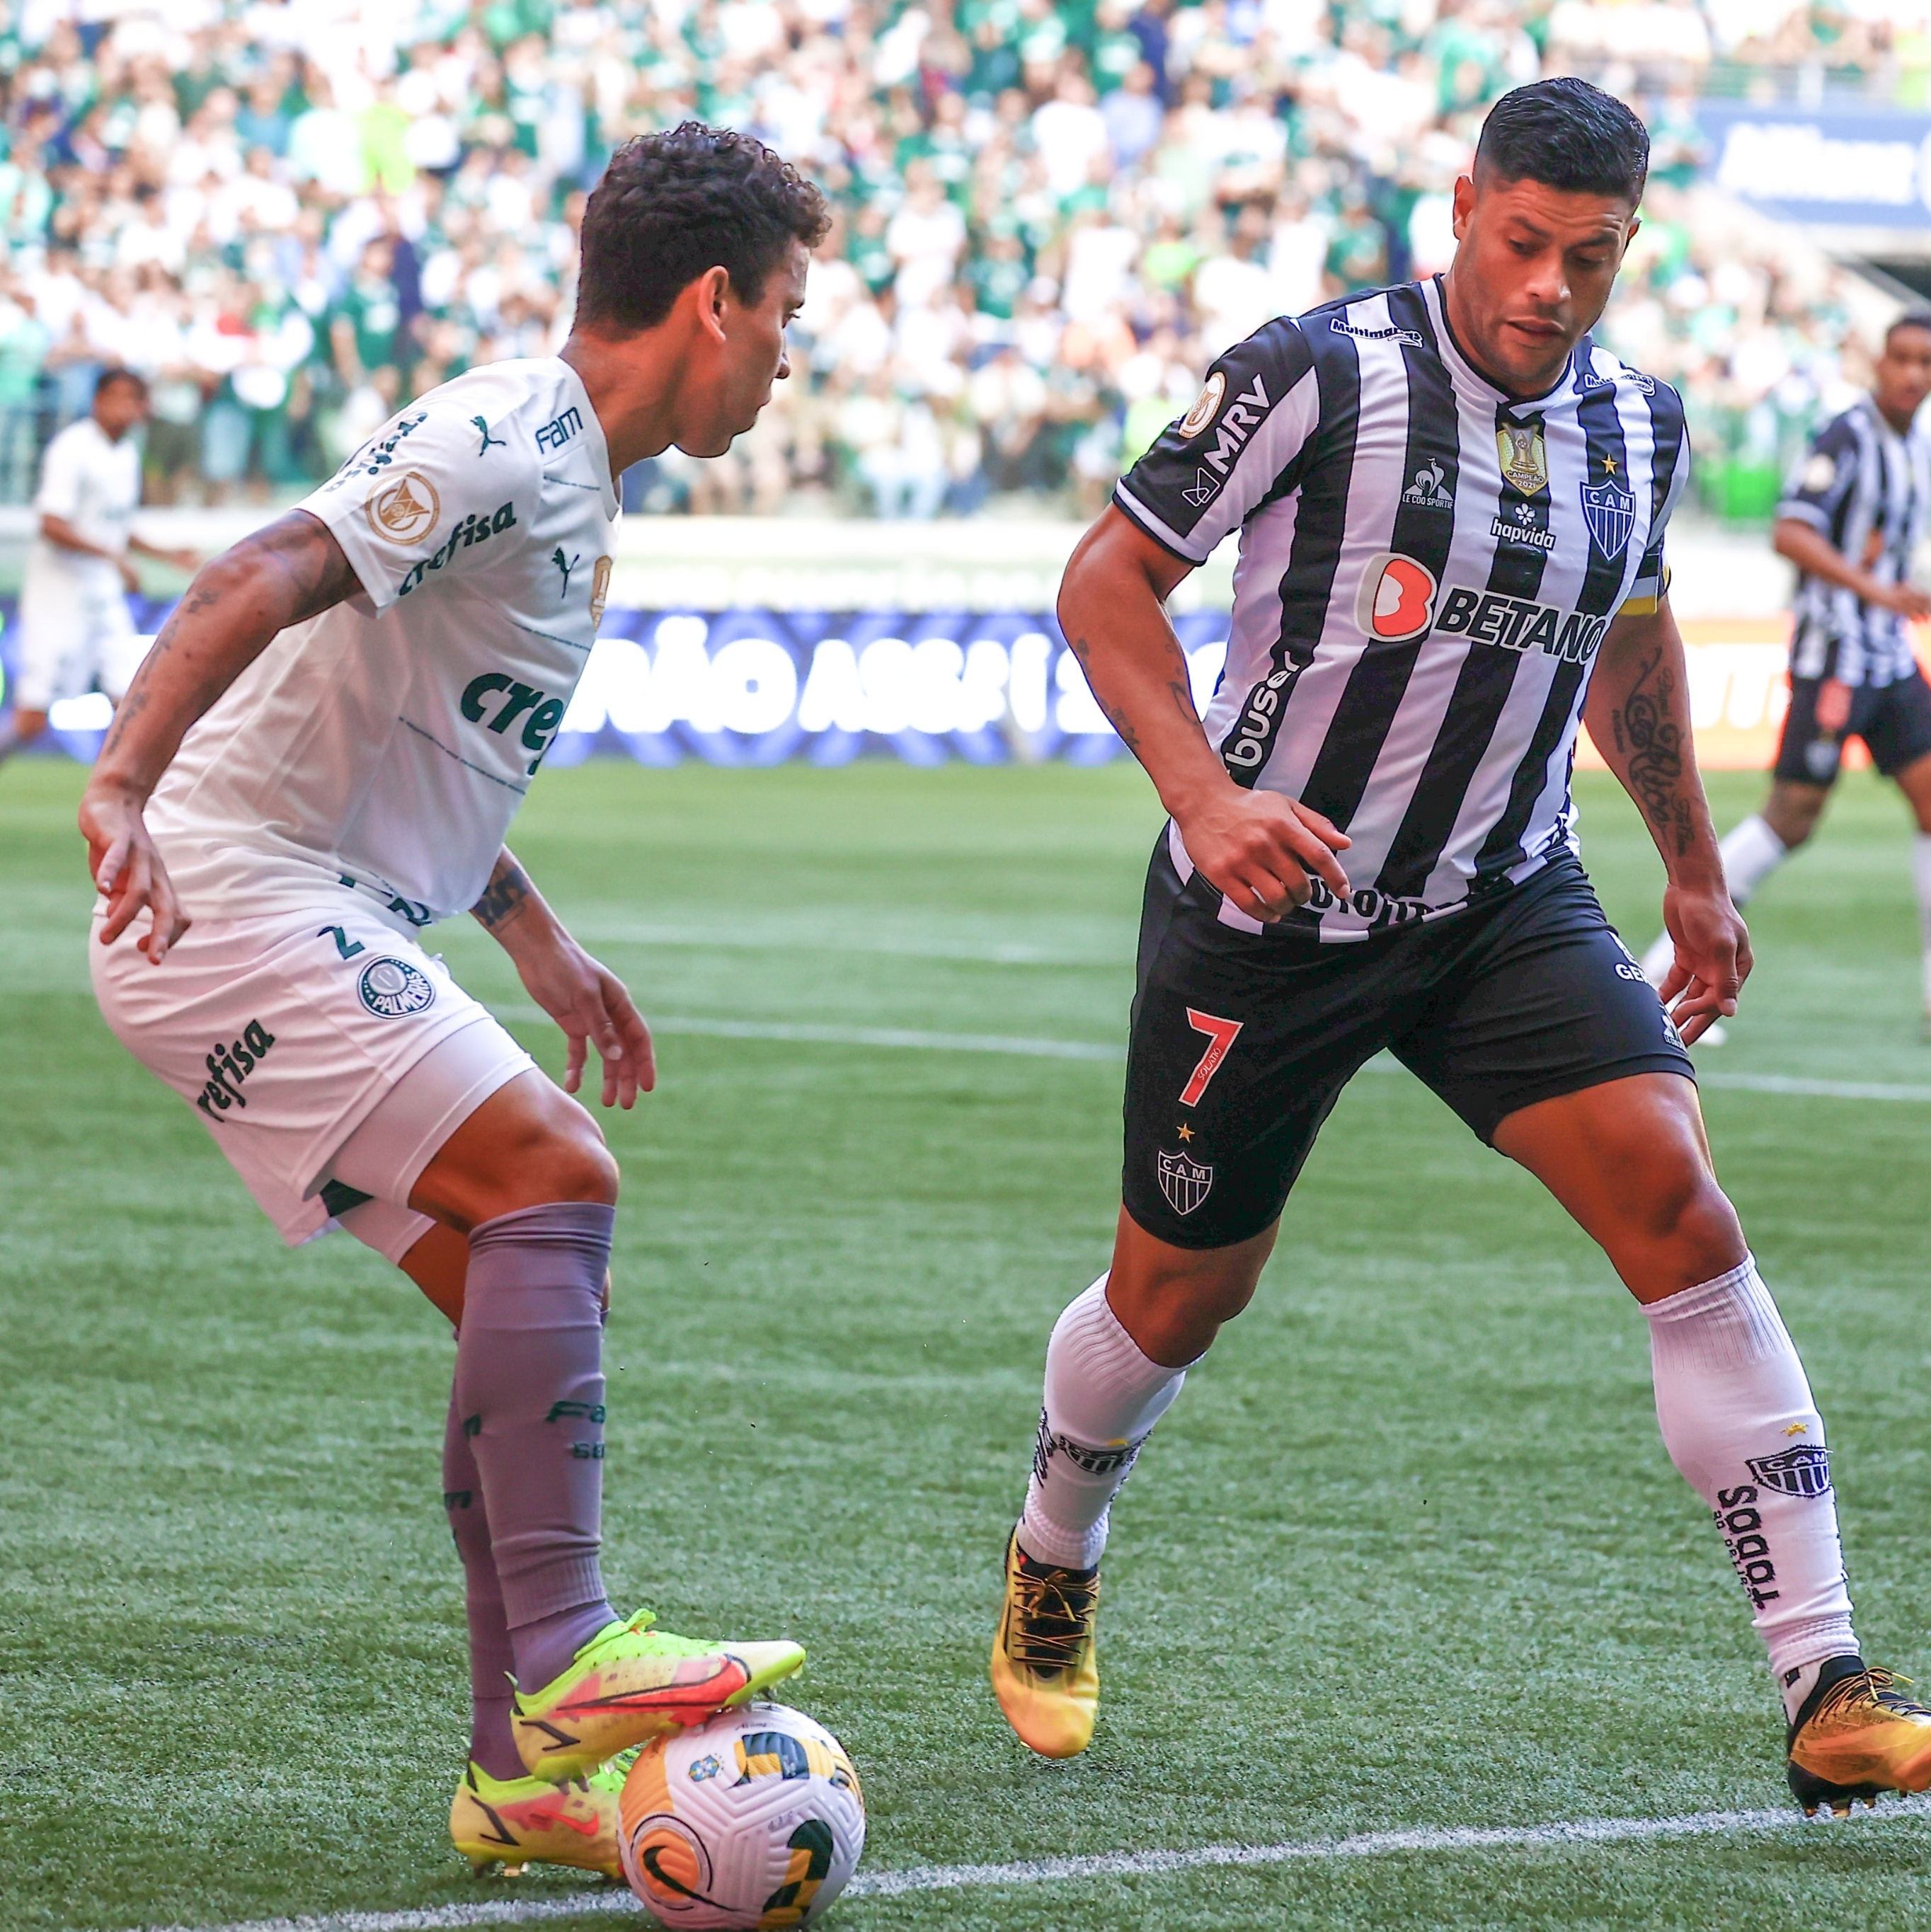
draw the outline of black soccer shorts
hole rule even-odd
[[[1880,774],[1892,778],[1931,751],[1931,686],[1915,666],[1908,675],[1885,686],[1853,688],[1849,722],[1836,737],[1819,733],[1815,714],[1821,679],[1791,677],[1791,699],[1773,772],[1776,780],[1825,787],[1833,784],[1840,770],[1843,741],[1854,736],[1863,740]]]
[[[1336,944],[1275,932],[1254,935],[1220,922],[1218,895],[1198,874],[1183,887],[1161,834],[1146,886],[1125,1095],[1125,1206],[1136,1222],[1157,1238],[1188,1250],[1222,1247],[1258,1234],[1275,1220],[1343,1086],[1373,1054],[1388,1048],[1488,1143],[1506,1116],[1527,1106],[1626,1076],[1659,1071],[1695,1078],[1689,1054],[1639,968],[1610,926],[1578,860],[1566,854],[1518,886],[1443,920]]]

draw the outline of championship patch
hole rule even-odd
[[[1186,1153],[1160,1151],[1158,1156],[1158,1178],[1163,1192],[1176,1213],[1183,1217],[1196,1210],[1205,1202],[1213,1184],[1215,1170],[1212,1166],[1194,1161]]]
[[[589,609],[593,626],[599,625],[605,610],[613,567],[613,559],[608,556],[601,556],[596,560],[592,577]]]
[[[412,470],[380,484],[368,496],[364,508],[371,530],[384,540],[399,544],[410,544],[434,526],[440,518],[440,500],[433,484],[420,472]]]
[[[1806,493],[1817,494],[1827,490],[1835,481],[1836,470],[1836,460],[1830,455],[1819,452],[1812,455],[1803,469],[1800,479],[1800,489]]]
[[[1818,1498],[1829,1492],[1832,1488],[1827,1448],[1803,1444],[1764,1457],[1746,1459],[1752,1474],[1762,1485],[1788,1496],[1809,1498]]]
[[[362,1004],[369,1012],[381,1018],[408,1017],[424,1012],[435,1003],[436,988],[428,974],[409,962],[386,955],[368,963],[358,978],[358,992]]]
[[[1217,370],[1209,374],[1198,398],[1177,425],[1179,435],[1191,439],[1205,429],[1218,410],[1226,392],[1226,377],[1222,372]]]
[[[1548,487],[1548,478],[1544,425],[1537,422],[1524,424],[1503,422],[1497,427],[1497,438],[1500,473],[1505,480],[1524,495],[1533,496]]]

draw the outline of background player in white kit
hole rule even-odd
[[[807,255],[827,225],[819,193],[757,142],[692,124],[633,142],[615,155],[586,210],[578,314],[561,356],[479,368],[410,404],[302,506],[201,572],[129,690],[80,811],[102,902],[91,957],[103,1013],[131,1051],[195,1107],[260,1204],[293,1244],[338,1220],[406,1270],[459,1328],[443,1487],[467,1578],[473,1713],[471,1758],[452,1805],[452,1836],[476,1863],[545,1858],[617,1873],[614,1826],[623,1753],[650,1737],[746,1700],[802,1664],[796,1644],[686,1640],[612,1613],[598,1567],[605,1402],[600,1344],[618,1174],[595,1123],[416,943],[419,928],[470,909],[509,952],[527,989],[569,1037],[566,1089],[575,1090],[591,1045],[602,1060],[602,1103],[629,1106],[653,1078],[650,1035],[622,985],[567,934],[501,842],[590,652],[607,591],[620,473],[668,446],[714,455],[751,425],[787,368],[782,332],[802,300]]]
[[[44,454],[34,507],[39,518],[18,607],[13,721],[0,737],[0,760],[41,736],[53,704],[97,688],[118,704],[138,666],[143,648],[125,600],[142,587],[128,554],[156,558],[191,572],[200,561],[192,552],[160,550],[133,534],[130,526],[141,496],[140,448],[134,434],[148,415],[148,385],[135,370],[112,368],[98,378],[90,413],[70,424],[51,440]]]

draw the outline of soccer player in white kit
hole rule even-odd
[[[617,1873],[614,1810],[626,1754],[647,1738],[747,1700],[803,1663],[796,1643],[693,1641],[612,1612],[598,1566],[605,1402],[600,1341],[618,1174],[593,1119],[572,1097],[592,1046],[602,1060],[602,1104],[629,1106],[654,1079],[649,1033],[622,985],[567,934],[502,842],[591,651],[608,587],[620,472],[669,446],[715,455],[752,424],[788,367],[783,338],[827,218],[819,192],[755,140],[692,124],[632,142],[616,155],[587,208],[574,331],[560,355],[477,368],[409,404],[303,505],[202,570],[130,688],[87,789],[80,814],[101,899],[91,957],[103,1014],[129,1048],[193,1106],[287,1241],[305,1240],[334,1219],[404,1270],[458,1326],[443,1487],[467,1580],[473,1714],[471,1755],[452,1808],[452,1837],[478,1867],[545,1859]],[[506,949],[530,994],[569,1038],[563,1091],[418,942],[421,928],[468,909]]]
[[[144,642],[136,633],[125,598],[142,587],[128,554],[153,557],[192,571],[200,562],[192,552],[162,550],[133,534],[130,526],[141,496],[140,451],[133,434],[148,413],[148,384],[137,372],[119,368],[106,370],[97,380],[91,411],[54,436],[44,453],[35,508],[39,519],[23,584],[17,618],[18,648],[11,725],[0,734],[0,760],[40,737],[53,704],[97,688],[118,704],[140,662]]]

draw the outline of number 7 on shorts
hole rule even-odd
[[[1198,1103],[1242,1028],[1243,1023],[1190,1009],[1186,1010],[1188,1022],[1194,1030],[1209,1036],[1209,1043],[1179,1097],[1180,1105],[1192,1107]]]

